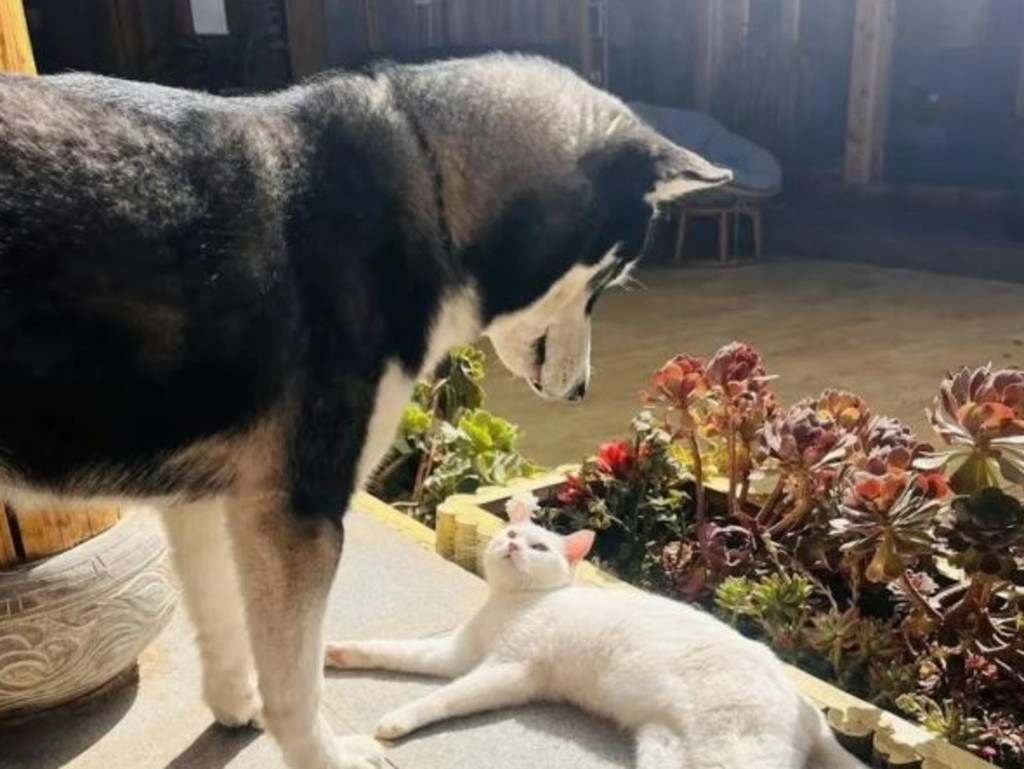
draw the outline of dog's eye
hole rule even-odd
[[[549,547],[542,543],[536,543],[531,546],[531,549],[538,551],[545,552],[549,551]]]

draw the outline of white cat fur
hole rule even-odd
[[[325,655],[328,666],[349,669],[384,669],[456,679],[446,686],[383,717],[377,728],[377,738],[392,740],[443,719],[535,701],[565,701],[612,721],[637,735],[637,769],[864,769],[864,765],[840,747],[819,711],[797,692],[774,653],[705,613],[672,600],[632,590],[572,586],[575,567],[593,545],[592,531],[561,537],[531,523],[527,506],[513,505],[511,524],[491,542],[485,557],[485,572],[492,594],[479,613],[449,636],[419,640],[366,641],[329,644]]]

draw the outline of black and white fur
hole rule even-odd
[[[589,314],[597,295],[638,257],[654,203],[729,181],[730,174],[658,136],[617,100],[591,87],[564,68],[532,58],[494,57],[326,76],[275,95],[226,99],[87,75],[0,79],[0,490],[13,505],[144,499],[162,508],[201,650],[206,701],[220,722],[235,726],[262,717],[293,769],[351,769],[383,765],[379,745],[364,737],[335,740],[321,716],[321,621],[343,540],[342,513],[387,448],[415,379],[434,369],[448,348],[488,333],[504,363],[548,398],[582,398],[589,374]]]

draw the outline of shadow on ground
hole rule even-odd
[[[138,692],[137,671],[133,670],[129,679],[77,703],[5,724],[0,726],[0,753],[3,769],[58,769],[93,746],[118,724],[134,703]]]
[[[449,737],[510,721],[514,722],[525,732],[541,733],[562,740],[570,740],[603,765],[609,761],[622,766],[632,766],[634,752],[618,726],[575,709],[570,709],[552,704],[534,704],[524,708],[507,708],[437,723],[424,728],[392,744],[397,747],[416,741]],[[330,679],[360,678],[388,682],[435,682],[438,688],[446,684],[446,680],[382,671],[350,671],[328,670],[325,675]],[[185,769],[185,765],[167,769]],[[609,741],[609,735],[614,735],[615,739]]]

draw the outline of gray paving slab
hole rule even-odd
[[[179,609],[167,630],[140,658],[139,681],[74,712],[66,712],[0,732],[0,769],[282,769],[281,757],[271,738],[254,732],[225,730],[216,725],[201,703],[198,663],[187,621]],[[345,555],[331,598],[327,624],[328,635],[335,638],[420,637],[443,632],[455,626],[483,601],[486,591],[483,582],[367,516],[355,513],[350,516]],[[565,707],[544,705],[499,712],[434,726],[392,747],[388,754],[394,769],[537,769],[544,766],[571,769],[619,769],[632,766],[629,740],[611,726]],[[373,672],[329,674],[326,691],[327,715],[337,733],[369,732],[383,713],[438,686],[437,681]]]

